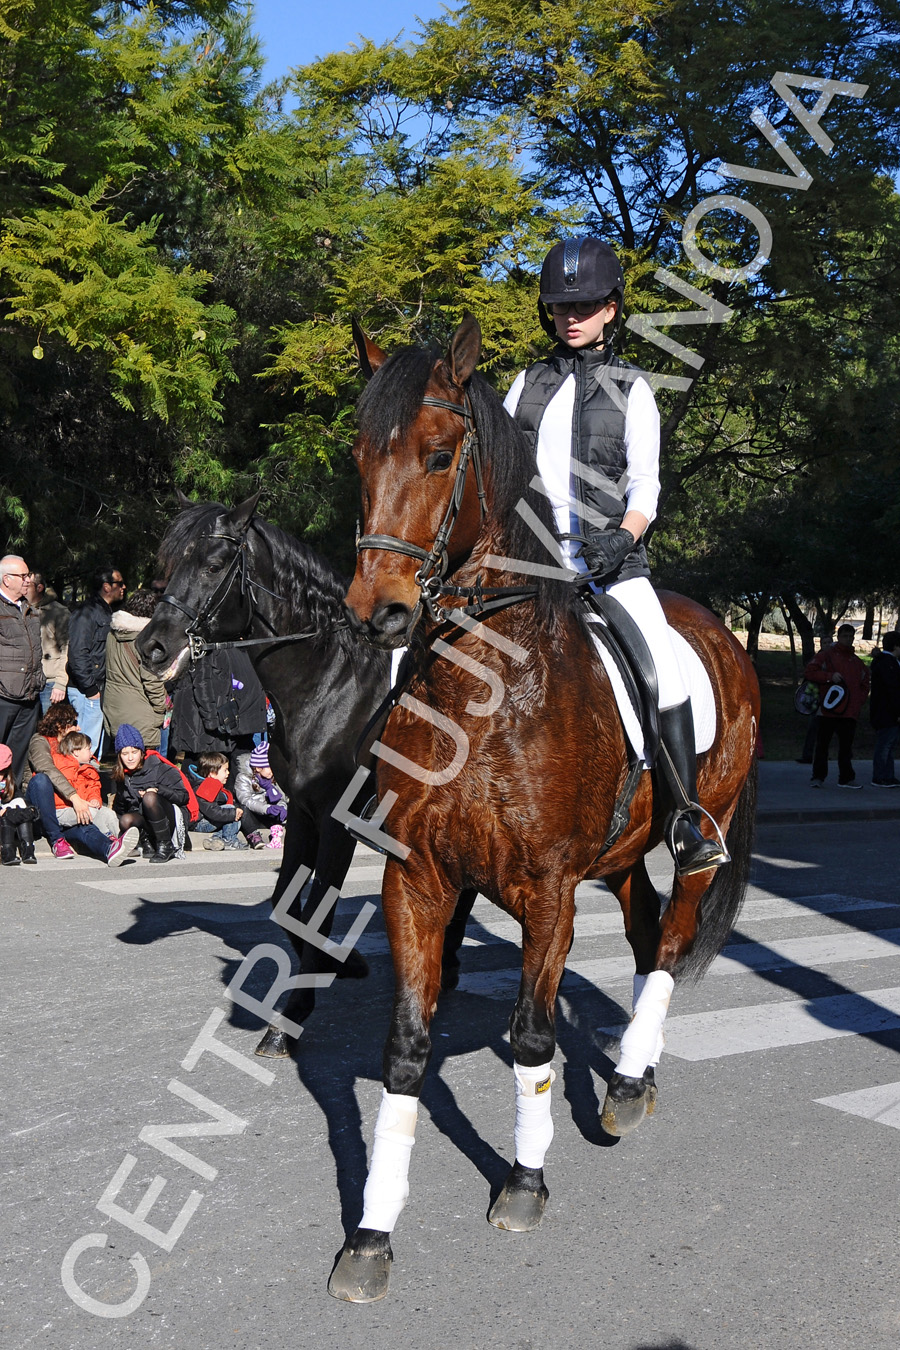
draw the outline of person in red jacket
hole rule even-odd
[[[828,750],[833,734],[838,738],[838,786],[856,790],[863,786],[856,781],[852,760],[852,748],[858,718],[869,691],[869,671],[853,650],[855,630],[852,624],[843,624],[838,629],[837,642],[819,652],[807,666],[803,677],[821,686],[821,697],[817,736],[812,769],[811,787],[823,787],[828,771]]]

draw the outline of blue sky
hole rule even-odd
[[[438,0],[380,0],[367,4],[359,0],[324,0],[323,4],[311,0],[253,0],[256,31],[262,41],[267,62],[263,78],[273,79],[285,74],[291,67],[303,64],[334,51],[346,49],[364,37],[380,42],[396,37],[402,31],[405,38],[410,39],[419,28],[418,19],[426,20],[441,15],[445,6]]]

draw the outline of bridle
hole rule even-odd
[[[202,656],[211,651],[300,640],[314,637],[320,632],[319,628],[293,634],[279,635],[258,608],[257,591],[279,600],[285,599],[250,576],[248,536],[252,520],[243,531],[235,535],[217,532],[204,536],[209,539],[220,539],[236,544],[236,551],[214,591],[198,611],[166,591],[158,603],[166,603],[183,613],[190,621],[185,629],[191,664],[195,664]],[[241,598],[248,608],[241,630],[246,631],[254,617],[258,618],[273,632],[271,637],[210,642],[204,633],[227,599],[237,578],[239,585]],[[333,627],[346,627],[344,622],[336,622]]]
[[[426,549],[395,536],[384,534],[358,536],[356,542],[357,555],[366,549],[379,549],[412,557],[422,562],[413,579],[422,593],[422,601],[431,616],[436,619],[440,617],[436,607],[436,600],[441,593],[457,592],[459,588],[447,588],[440,585],[449,567],[448,544],[460,512],[465,492],[469,463],[473,470],[482,522],[486,513],[486,500],[483,472],[482,450],[470,398],[466,391],[463,404],[429,396],[422,398],[422,406],[442,408],[464,418],[465,427],[455,479],[447,507],[431,548]]]

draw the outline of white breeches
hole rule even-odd
[[[689,697],[671,640],[669,627],[657,596],[648,578],[640,577],[615,583],[603,589],[621,604],[639,627],[650,650],[657,671],[660,710],[680,705]]]

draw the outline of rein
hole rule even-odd
[[[459,515],[465,491],[468,468],[472,464],[482,522],[486,514],[486,497],[484,485],[482,449],[469,394],[465,392],[463,405],[427,395],[422,400],[422,406],[442,408],[464,418],[465,427],[453,489],[442,522],[429,550],[395,536],[384,534],[358,536],[356,542],[357,555],[366,549],[379,549],[412,557],[422,562],[414,579],[420,590],[424,607],[435,623],[447,617],[437,608],[438,598],[453,596],[467,599],[469,603],[461,608],[469,617],[477,617],[532,598],[537,594],[535,587],[484,588],[479,578],[473,587],[458,587],[440,584],[449,567],[448,544]]]
[[[267,620],[259,611],[255,592],[260,591],[280,601],[284,598],[251,578],[249,574],[247,531],[238,536],[216,533],[210,534],[207,538],[224,540],[237,544],[237,550],[218,585],[201,610],[197,611],[168,592],[160,598],[160,603],[167,603],[185,615],[190,621],[185,630],[192,666],[208,652],[267,644],[305,640],[316,636],[323,630],[316,628],[282,636],[273,632],[271,637],[212,642],[202,636],[202,631],[223,605],[229,594],[236,576],[240,576],[240,595],[249,601],[250,609],[245,629],[255,615],[270,627]],[[335,628],[348,626],[345,621],[337,621],[331,626]]]

